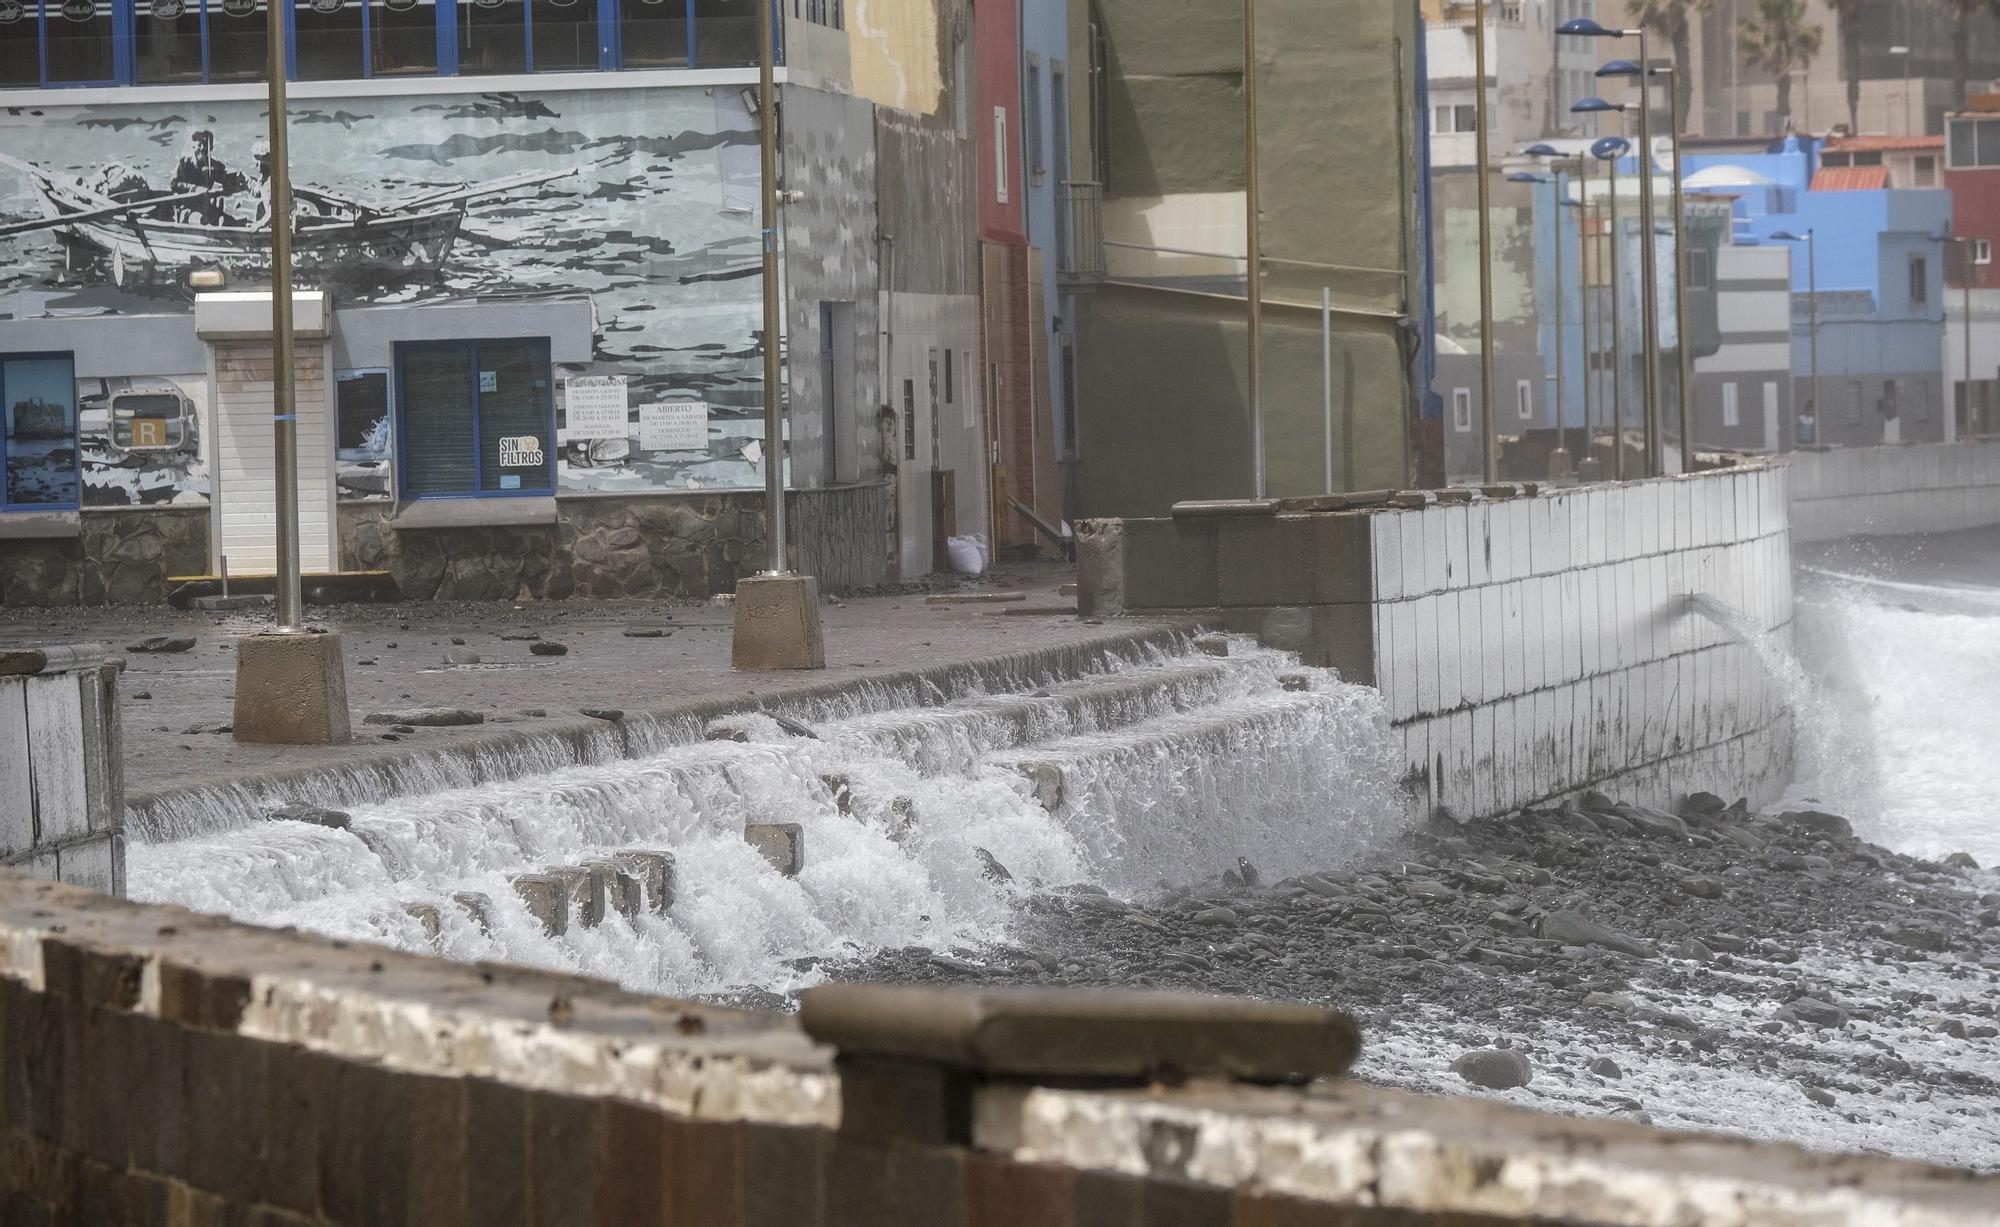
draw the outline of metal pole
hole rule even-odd
[[[779,108],[775,87],[772,0],[757,0],[758,13],[762,247],[764,454],[769,561],[767,574],[780,575],[789,573],[786,512],[784,494],[784,451],[781,407],[780,300],[777,247],[779,213],[777,139]]]
[[[1482,420],[1482,474],[1487,485],[1498,481],[1497,428],[1494,400],[1494,355],[1492,249],[1490,206],[1486,36],[1487,28],[1487,0],[1475,0],[1475,101],[1480,318],[1480,373]]]
[[[1685,117],[1680,110],[1679,81],[1683,66],[1675,62],[1668,77],[1671,112],[1672,192],[1675,256],[1676,295],[1675,299],[1678,379],[1678,429],[1682,454],[1682,472],[1692,472],[1694,467],[1694,439],[1691,409],[1693,371],[1688,320],[1688,270],[1682,152],[1682,130]]]
[[[1621,482],[1625,477],[1625,450],[1623,446],[1623,433],[1625,422],[1622,395],[1622,328],[1619,275],[1619,249],[1621,242],[1618,207],[1618,191],[1615,157],[1608,162],[1610,195],[1609,211],[1610,229],[1608,283],[1610,306],[1611,411],[1610,415],[1613,439],[1613,476]]]
[[[276,543],[275,612],[278,631],[302,630],[296,430],[296,395],[294,361],[291,247],[291,203],[287,135],[287,102],[284,19],[279,5],[267,5],[267,95],[270,174],[268,207],[272,254],[272,341]]]
[[[1968,436],[1973,433],[1972,392],[1972,283],[1975,267],[1973,260],[1974,251],[1972,238],[1964,238],[1960,240],[1964,247],[1963,296],[1963,374],[1965,415]],[[1956,437],[1956,420],[1953,425]]]
[[[1584,405],[1585,443],[1578,464],[1594,457],[1594,432],[1598,416],[1596,410],[1598,401],[1597,332],[1594,323],[1595,298],[1591,293],[1591,210],[1588,192],[1588,157],[1578,157],[1579,176],[1579,207],[1578,211],[1580,308],[1583,349]]]
[[[1334,465],[1335,455],[1334,432],[1333,359],[1332,326],[1332,291],[1330,287],[1322,287],[1323,417],[1325,434],[1324,481],[1326,493],[1334,492]]]
[[[1555,255],[1553,286],[1555,299],[1554,382],[1555,393],[1553,421],[1558,448],[1564,444],[1564,299],[1566,292],[1563,277],[1563,253],[1564,243],[1562,210],[1567,195],[1559,169],[1555,174],[1553,209],[1551,216]]]
[[[1654,171],[1650,138],[1650,107],[1651,93],[1645,30],[1641,26],[1638,31],[1640,55],[1640,145],[1642,265],[1642,386],[1644,401],[1645,474],[1654,477],[1664,470],[1658,390],[1658,332],[1656,216],[1653,191]]]
[[[1256,0],[1244,0],[1244,52],[1243,56],[1246,188],[1246,231],[1248,326],[1248,396],[1251,425],[1253,495],[1263,499],[1267,489],[1263,412],[1261,403],[1262,329],[1262,297],[1261,233],[1257,120]]]
[[[1820,373],[1818,349],[1818,334],[1819,328],[1816,273],[1816,238],[1814,229],[1808,229],[1806,234],[1809,257],[1809,302],[1810,320],[1809,324],[1810,380],[1811,398],[1815,423],[1814,442],[1818,445],[1823,440],[1825,407],[1821,403]]]

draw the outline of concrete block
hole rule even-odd
[[[809,575],[755,575],[737,581],[731,667],[748,671],[820,669],[826,665],[817,581]]]
[[[1423,590],[1432,593],[1444,591],[1455,583],[1463,583],[1463,569],[1453,570],[1450,542],[1456,515],[1466,510],[1463,505],[1454,504],[1441,506],[1424,513],[1422,519],[1424,538],[1422,553],[1423,577]],[[1463,539],[1462,529],[1458,536]]]
[[[1431,715],[1439,710],[1440,697],[1438,611],[1443,602],[1453,598],[1450,593],[1434,593],[1414,601],[1414,637],[1418,659],[1419,674],[1416,687],[1415,706],[1418,714]]]
[[[122,838],[110,831],[65,846],[60,850],[57,873],[58,881],[107,894],[118,894],[118,881],[123,875],[114,865],[123,859]]]
[[[1314,535],[1310,517],[1302,515],[1246,517],[1222,517],[1213,524],[1217,602],[1226,607],[1310,604],[1314,598]]]
[[[238,641],[233,736],[238,742],[290,745],[345,745],[351,737],[340,636],[336,634],[271,633],[246,636]]]
[[[1523,650],[1521,688],[1528,691],[1539,690],[1545,683],[1545,658],[1547,617],[1561,616],[1561,610],[1549,610],[1545,616],[1542,600],[1544,584],[1542,579],[1530,576],[1515,585],[1518,593],[1521,646]]]
[[[603,879],[581,866],[549,866],[543,872],[560,884],[568,903],[569,918],[573,924],[586,928],[597,927],[606,915],[606,903]]]
[[[456,892],[451,896],[453,904],[478,926],[482,932],[490,932],[492,927],[493,907],[491,897],[482,892]]]
[[[1029,780],[1033,797],[1047,812],[1056,813],[1064,801],[1065,789],[1062,767],[1059,763],[1030,761],[1016,764],[1015,769]]]
[[[1435,710],[1441,712],[1456,708],[1463,700],[1462,680],[1463,662],[1463,609],[1467,594],[1461,591],[1449,591],[1436,596],[1436,653],[1432,672],[1436,675],[1437,705]]]
[[[746,841],[784,876],[795,877],[804,868],[805,850],[802,827],[795,823],[752,823],[745,826],[744,833]]]
[[[628,919],[636,919],[646,907],[646,897],[639,877],[630,871],[625,864],[615,859],[599,859],[583,862],[582,867],[598,879],[598,887],[606,901],[608,913],[614,912]]]
[[[1507,626],[1504,599],[1499,585],[1490,585],[1479,590],[1481,634],[1482,643],[1480,664],[1482,701],[1497,698],[1506,693],[1505,676],[1505,663],[1507,651]]]
[[[1525,667],[1527,628],[1524,622],[1523,586],[1521,582],[1514,581],[1499,585],[1503,620],[1503,661],[1502,686],[1504,694],[1517,695],[1525,690]]]
[[[434,949],[439,945],[441,938],[441,919],[439,910],[434,904],[418,902],[403,903],[401,912],[416,921],[424,935],[427,945]]]
[[[36,843],[45,844],[79,835],[89,830],[89,809],[85,763],[89,750],[85,742],[82,706],[85,694],[75,673],[54,673],[26,678],[27,745],[32,788],[6,801],[11,805],[29,801],[34,815]]]
[[[34,812],[29,800],[32,796],[32,775],[25,677],[0,676],[0,861],[24,852],[35,844]]]
[[[1533,573],[1532,552],[1532,539],[1535,523],[1535,500],[1520,499],[1496,505],[1494,509],[1504,523],[1508,554],[1506,577],[1510,581],[1527,577]]]
[[[666,914],[675,902],[675,859],[670,852],[645,850],[625,850],[616,854],[612,859],[637,878],[643,891],[648,908],[655,913]]]
[[[1336,604],[1368,600],[1374,595],[1375,583],[1371,522],[1375,517],[1352,514],[1310,516],[1311,566],[1314,584],[1311,604]]]
[[[1372,603],[1318,605],[1312,608],[1312,650],[1305,658],[1307,664],[1334,669],[1346,682],[1374,686],[1377,681],[1377,651],[1375,627],[1378,606]]]
[[[1432,548],[1438,522],[1448,509],[1431,507],[1404,513],[1400,538],[1401,560],[1399,569],[1403,597],[1413,596],[1428,590],[1429,567],[1427,561],[1427,551]]]
[[[522,874],[511,877],[512,885],[527,910],[541,925],[545,933],[552,936],[559,936],[567,931],[570,912],[568,891],[565,883],[548,874]]]
[[[1490,582],[1492,574],[1490,560],[1492,556],[1491,529],[1488,504],[1449,508],[1446,526],[1452,556],[1454,583],[1467,588],[1482,586]]]
[[[1258,621],[1256,633],[1260,643],[1269,649],[1297,653],[1303,657],[1311,649],[1311,612],[1309,606],[1278,606],[1263,611]]]
[[[1416,599],[1393,602],[1385,608],[1386,623],[1390,630],[1389,648],[1392,662],[1390,675],[1386,685],[1378,683],[1388,701],[1392,721],[1407,720],[1416,715],[1419,708],[1420,672],[1429,670],[1431,662],[1420,646],[1417,631]]]

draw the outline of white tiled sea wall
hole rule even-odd
[[[1464,816],[1493,814],[1591,787],[1640,803],[1668,806],[1695,789],[1762,802],[1780,793],[1790,777],[1791,727],[1781,687],[1759,654],[1788,651],[1793,617],[1785,469],[1758,467],[1375,514],[1371,519],[1375,590],[1375,675],[1403,743],[1414,807]],[[1729,610],[1733,628],[1697,611],[1695,596]]]
[[[2000,439],[1981,442],[1837,449],[1793,454],[1788,461],[1794,540],[1800,544],[1845,538],[1945,532],[2000,524]]]

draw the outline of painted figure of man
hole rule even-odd
[[[213,155],[214,134],[206,129],[197,129],[190,135],[188,149],[177,165],[169,187],[172,194],[181,194],[219,188],[216,194],[197,201],[189,201],[176,206],[177,220],[212,225],[224,224],[228,220],[224,207],[224,195],[247,190],[249,186],[243,175],[231,170]]]

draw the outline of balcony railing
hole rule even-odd
[[[1058,202],[1057,253],[1059,281],[1066,284],[1098,284],[1106,275],[1102,217],[1103,188],[1100,183],[1085,181],[1075,182],[1067,181],[1060,184]]]

